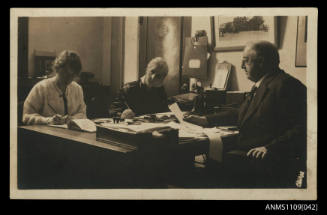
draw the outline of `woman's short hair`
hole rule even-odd
[[[166,61],[167,60],[165,60],[161,57],[157,57],[153,59],[148,63],[147,68],[147,72],[150,71],[155,70],[163,72],[166,76],[168,72],[168,65]]]
[[[75,72],[73,73],[79,74],[82,68],[82,66],[80,58],[77,52],[69,50],[65,50],[61,52],[54,61],[53,66],[53,68],[56,72],[59,69],[67,67],[73,70]]]

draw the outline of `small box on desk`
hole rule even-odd
[[[96,140],[99,141],[107,143],[111,145],[112,145],[133,151],[138,149],[139,142],[145,143],[149,142],[150,138],[151,138],[151,134],[130,134],[121,132],[101,126],[102,125],[97,125],[96,136]]]

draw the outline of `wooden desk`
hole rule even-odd
[[[128,149],[113,145],[113,144],[104,143],[96,140],[96,135],[95,133],[83,132],[72,130],[67,129],[59,128],[43,125],[32,125],[30,126],[21,126],[18,128],[23,129],[32,132],[40,133],[52,136],[63,138],[67,140],[69,140],[87,144],[91,146],[97,147],[123,153],[133,152],[135,150],[131,149]]]
[[[22,126],[18,128],[18,188],[23,189],[39,189],[92,188],[165,188],[167,185],[168,176],[182,172],[192,165],[192,160],[182,159],[185,153],[193,155],[197,150],[189,144],[179,144],[175,147],[166,151],[157,150],[140,153],[136,150],[127,149],[97,141],[95,134],[45,126],[35,125],[33,126]]]

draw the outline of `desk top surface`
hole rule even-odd
[[[78,131],[68,129],[52,127],[44,125],[30,125],[28,126],[19,126],[19,128],[31,131],[45,134],[62,138],[87,144],[98,147],[105,148],[111,150],[125,153],[135,151],[133,150],[124,148],[114,145],[102,142],[96,140],[96,133],[93,133]]]
[[[19,126],[20,129],[24,129],[32,132],[36,132],[44,134],[62,138],[77,142],[85,143],[97,147],[99,147],[123,153],[128,153],[137,150],[137,148],[122,147],[118,144],[112,143],[107,143],[96,140],[96,133],[92,133],[73,130],[62,128],[53,127],[44,125],[30,125],[28,126]],[[181,141],[180,140],[179,145],[188,145],[194,148],[195,145],[195,151],[199,151],[199,153],[203,153],[203,147],[206,148],[208,144],[208,139],[205,141],[202,139],[199,140]],[[200,149],[196,148],[200,147]],[[205,144],[198,144],[203,143]]]

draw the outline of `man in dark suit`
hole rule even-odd
[[[204,126],[227,125],[235,123],[238,125],[239,131],[235,144],[228,143],[224,143],[225,154],[224,161],[232,163],[232,168],[236,168],[240,171],[252,171],[248,174],[256,174],[265,172],[264,177],[269,176],[274,181],[284,178],[286,181],[293,180],[293,171],[298,171],[295,166],[304,170],[306,158],[306,88],[302,83],[279,68],[279,56],[277,48],[269,42],[265,41],[248,43],[243,52],[242,67],[245,71],[248,78],[255,83],[251,91],[239,109],[235,109],[227,112],[223,112],[207,116],[201,116],[191,115],[185,118],[187,121]]]

